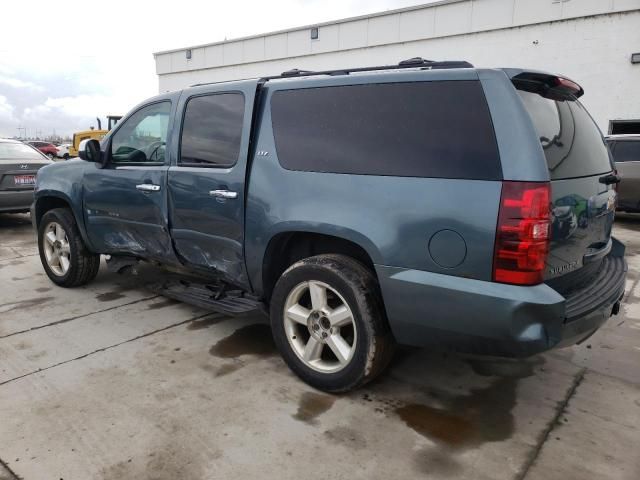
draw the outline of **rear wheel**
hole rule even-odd
[[[99,270],[100,256],[88,251],[79,232],[73,215],[70,210],[61,208],[51,210],[45,213],[38,228],[38,243],[41,262],[49,278],[56,284],[63,287],[73,287],[86,284],[95,278]]]
[[[275,287],[271,303],[271,322],[275,342],[285,361],[293,372],[313,387],[330,392],[341,392],[356,388],[372,380],[384,370],[392,356],[394,342],[387,323],[377,283],[373,273],[360,263],[345,255],[320,255],[299,261],[284,272]]]
[[[56,156],[52,153],[47,153],[46,155],[50,160],[54,161],[56,158]]]

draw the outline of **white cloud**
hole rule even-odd
[[[123,114],[136,104],[158,92],[158,84],[152,52],[233,38],[422,3],[429,0],[276,0],[269,2],[258,0],[235,0],[231,2],[204,2],[197,0],[150,1],[112,0],[105,4],[88,4],[83,0],[64,0],[58,3],[47,0],[31,0],[27,2],[2,2],[2,19],[13,19],[4,22],[0,31],[0,95],[4,95],[6,104],[13,105],[12,117],[31,131],[69,134],[79,127],[83,128],[98,115]],[[0,119],[0,135],[15,135],[15,124],[5,120]],[[28,35],[24,30],[28,23]]]
[[[10,104],[8,102],[7,98],[4,96],[0,95],[0,118],[9,119],[13,119],[13,113],[14,107]]]
[[[48,98],[44,103],[43,107],[49,110],[56,110],[71,116],[80,117],[89,117],[99,115],[103,115],[113,107],[113,97],[101,95],[80,95],[76,96],[53,98]]]
[[[36,84],[30,81],[20,80],[22,79],[7,76],[0,74],[0,84],[15,88],[27,88],[41,91],[45,89],[41,86]]]

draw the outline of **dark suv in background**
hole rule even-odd
[[[611,135],[605,138],[611,150],[615,163],[616,169],[623,178],[618,187],[618,209],[632,213],[640,213],[640,134],[633,135],[630,134],[626,135]]]
[[[477,69],[465,62],[434,62],[413,58],[398,65],[322,72],[288,71],[277,77],[199,85],[154,97],[137,106],[101,142],[86,140],[80,150],[80,158],[40,170],[33,212],[43,267],[52,281],[65,288],[85,284],[97,276],[100,254],[110,254],[109,265],[118,270],[144,259],[183,272],[183,281],[163,283],[162,294],[226,313],[239,313],[257,308],[269,310],[274,339],[289,368],[313,386],[328,391],[346,391],[371,380],[386,367],[396,343],[445,348],[495,355],[527,356],[584,340],[618,310],[625,285],[624,246],[611,236],[617,182],[602,135],[578,99],[584,92],[578,84],[559,75],[515,69]]]

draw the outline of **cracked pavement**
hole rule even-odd
[[[69,290],[56,287],[43,275],[28,215],[0,215],[0,480],[30,479],[168,479],[293,478],[405,479],[427,478],[547,480],[640,479],[640,217],[620,215],[614,233],[627,247],[629,274],[622,312],[584,344],[518,362],[476,358],[411,349],[401,349],[388,372],[377,382],[349,395],[332,396],[315,391],[295,378],[276,354],[265,318],[256,315],[229,318],[160,297],[145,288],[140,278],[111,274],[103,266],[97,279],[87,287]]]

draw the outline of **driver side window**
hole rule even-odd
[[[111,141],[111,159],[114,164],[147,163],[164,163],[171,104],[168,100],[143,107],[126,120],[114,134]]]

